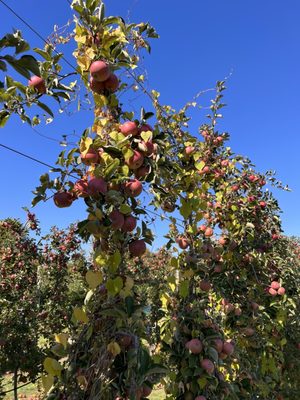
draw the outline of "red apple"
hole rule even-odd
[[[153,129],[150,125],[146,124],[142,124],[139,129],[139,133],[151,131],[152,133]]]
[[[90,89],[94,92],[98,94],[102,94],[105,88],[104,82],[102,82],[95,80],[92,76],[90,79]]]
[[[73,195],[69,192],[57,192],[56,194],[55,192],[53,199],[56,206],[60,208],[70,207],[74,199]]]
[[[215,347],[218,353],[221,353],[223,349],[223,341],[220,339],[215,339],[214,343],[214,347]]]
[[[207,237],[211,237],[213,234],[213,229],[211,227],[207,227],[204,233],[205,236]]]
[[[142,141],[138,144],[138,146],[139,150],[148,155],[150,155],[154,153],[155,147],[152,141],[146,141],[148,142]]]
[[[139,180],[135,179],[125,183],[125,193],[130,197],[135,197],[139,196],[142,192],[142,184]]]
[[[270,295],[275,296],[277,295],[277,290],[273,289],[274,288],[269,288],[268,291]]]
[[[211,283],[206,280],[202,280],[200,283],[200,289],[203,291],[208,292],[211,288],[212,284],[211,286]]]
[[[198,396],[194,399],[197,400],[207,400],[206,397],[201,395],[202,396]]]
[[[126,216],[125,219],[124,223],[122,227],[122,230],[125,232],[131,232],[136,228],[137,222],[136,218],[130,215],[128,216]]]
[[[202,342],[199,339],[195,338],[187,342],[185,345],[186,348],[192,352],[190,353],[196,354],[200,354],[202,352],[203,348]]]
[[[280,287],[277,292],[279,295],[284,295],[285,293],[285,288],[284,287]]]
[[[144,241],[145,240],[136,240],[130,243],[129,244],[129,250],[132,256],[139,257],[143,255],[146,251],[146,245]]]
[[[38,93],[42,94],[46,93],[46,87],[44,79],[38,76],[32,76],[28,82],[28,84],[29,86],[34,88]]]
[[[83,179],[79,179],[74,185],[74,186],[73,190],[75,194],[79,197],[87,197],[89,196],[88,189],[88,184],[87,180]]]
[[[114,74],[111,74],[109,78],[104,82],[103,81],[105,89],[113,93],[117,91],[119,87],[119,81],[118,77]]]
[[[249,327],[247,329],[246,327],[243,331],[243,333],[246,335],[244,336],[250,337],[254,335],[255,334],[255,330],[253,328]]]
[[[125,162],[129,167],[130,169],[135,170],[141,167],[144,161],[144,156],[139,152],[135,150],[134,149],[134,154],[127,160]]]
[[[143,385],[142,388],[142,397],[146,397],[150,396],[151,392],[152,394],[152,389],[148,386],[147,385]]]
[[[184,151],[186,156],[189,156],[193,154],[195,150],[195,147],[191,146],[187,146]]]
[[[119,127],[121,133],[122,133],[126,136],[130,135],[135,136],[138,134],[138,128],[135,122],[133,121],[128,121],[124,123]]]
[[[208,359],[203,359],[201,362],[201,366],[208,374],[212,374],[214,371],[214,365],[212,361]]]
[[[280,283],[276,281],[272,281],[270,287],[273,289],[278,290],[280,287]]]
[[[234,348],[233,344],[229,342],[225,342],[223,345],[223,352],[228,355],[229,355],[229,356],[233,354],[234,350]]]
[[[176,242],[181,249],[187,249],[189,247],[190,243],[190,241],[186,238],[182,237],[178,237],[177,239],[176,237]]]
[[[99,155],[97,151],[91,148],[85,153],[86,154],[81,153],[81,159],[82,163],[86,165],[90,165],[93,164],[98,163],[99,159]]]
[[[111,227],[114,229],[120,229],[123,227],[124,223],[124,216],[121,212],[117,210],[114,210],[110,213],[109,217],[112,223],[111,222]]]
[[[91,196],[94,196],[99,194],[99,193],[103,194],[103,195],[107,193],[107,184],[103,178],[92,178],[88,183],[88,191]]]
[[[96,61],[91,64],[90,69],[91,76],[97,81],[102,82],[106,81],[110,76],[111,74],[109,66],[106,62],[99,60],[100,61]]]
[[[150,170],[150,166],[142,166],[140,167],[134,171],[134,173],[135,177],[139,179],[140,178],[142,178],[149,174]]]

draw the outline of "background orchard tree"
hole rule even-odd
[[[1,264],[0,276],[1,288],[0,345],[1,375],[13,372],[14,395],[17,399],[17,386],[23,383],[35,381],[40,373],[44,356],[44,346],[55,345],[54,334],[60,332],[72,315],[73,307],[82,302],[84,290],[84,277],[87,270],[87,264],[80,247],[81,243],[75,235],[75,226],[65,231],[53,227],[51,232],[38,241],[29,235],[30,229],[40,234],[38,222],[34,215],[29,212],[27,224],[23,225],[16,219],[7,219],[0,222],[0,230],[1,246],[0,250]]]

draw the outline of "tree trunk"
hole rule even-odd
[[[18,367],[16,367],[14,372],[13,381],[14,396],[14,400],[18,400],[18,380],[17,382],[18,374]]]

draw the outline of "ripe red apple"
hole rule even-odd
[[[226,167],[229,165],[229,160],[225,159],[227,160],[222,160],[221,162],[221,166]]]
[[[219,241],[218,241],[220,245],[224,246],[227,242],[227,238],[223,236],[222,235],[219,239]]]
[[[265,208],[267,204],[265,201],[260,201],[259,204],[261,208]]]
[[[99,155],[97,151],[91,148],[86,152],[88,153],[83,154],[82,152],[81,157],[82,164],[89,165],[93,164],[98,163],[99,159]]]
[[[278,290],[280,287],[280,283],[276,281],[272,281],[270,287],[273,289]]]
[[[119,87],[119,83],[120,83],[118,78],[115,74],[111,74],[109,78],[104,82],[103,81],[105,89],[113,93],[117,91]]]
[[[199,339],[195,338],[187,342],[185,345],[186,348],[192,352],[190,353],[196,354],[200,354],[202,352],[203,348],[202,342]]]
[[[258,310],[259,308],[259,304],[255,302],[251,302],[251,306],[254,311]]]
[[[56,206],[60,208],[70,207],[74,199],[72,194],[69,192],[57,192],[56,194],[55,192],[53,199]]]
[[[139,257],[143,255],[146,251],[146,245],[144,241],[145,240],[136,240],[130,243],[129,244],[129,250],[132,256]]]
[[[237,307],[236,309],[235,307],[234,313],[236,316],[240,316],[242,313],[242,312],[241,308]]]
[[[87,180],[83,179],[79,179],[74,185],[74,186],[73,190],[75,194],[79,197],[87,197],[89,196],[88,189],[88,184]]]
[[[208,374],[212,374],[214,371],[214,365],[212,361],[208,359],[203,359],[201,362],[201,366]]]
[[[200,289],[203,291],[207,292],[211,289],[211,285],[212,286],[210,282],[206,280],[202,280],[200,283]]]
[[[214,346],[219,354],[220,353],[221,353],[223,349],[223,341],[220,339],[215,339],[214,342]]]
[[[225,342],[223,345],[223,352],[228,355],[229,355],[229,356],[233,354],[234,350],[234,346],[233,344],[229,342]]]
[[[250,337],[254,335],[255,334],[255,330],[253,328],[249,327],[247,329],[246,327],[243,331],[243,333],[246,335],[244,336]]]
[[[127,348],[131,346],[132,342],[132,337],[129,335],[122,335],[120,339],[119,340],[119,344],[123,347]]]
[[[284,287],[280,287],[277,292],[279,295],[284,295],[285,293],[285,288]]]
[[[28,85],[34,88],[38,93],[42,94],[46,93],[46,87],[44,79],[38,76],[32,76],[28,82]]]
[[[120,211],[116,210],[114,210],[110,213],[109,217],[112,223],[111,222],[111,227],[114,229],[120,229],[123,227],[125,219],[124,220],[124,216]]]
[[[273,289],[274,288],[269,288],[268,291],[270,295],[275,296],[277,295],[277,290]]]
[[[103,178],[92,178],[88,183],[88,191],[91,196],[94,196],[99,194],[99,193],[103,194],[103,195],[107,193],[107,184]]]
[[[207,237],[211,237],[213,234],[213,229],[211,227],[207,227],[204,233],[205,236]]]
[[[193,154],[195,150],[195,147],[191,146],[187,146],[184,151],[186,156],[189,156]]]
[[[125,183],[125,187],[124,189],[127,196],[131,197],[135,197],[139,196],[142,192],[142,184],[139,180],[135,179]]]
[[[146,154],[146,155],[150,155],[149,156],[154,153],[155,147],[152,141],[146,141],[148,142],[142,141],[138,144],[138,146],[139,150]]]
[[[147,397],[152,393],[152,389],[148,386],[147,385],[143,385],[142,388],[142,397]]]
[[[90,79],[90,89],[94,92],[98,94],[102,94],[105,88],[104,82],[102,82],[95,80],[92,76]]]
[[[142,166],[140,167],[134,171],[134,173],[135,177],[139,179],[140,178],[142,178],[149,174],[150,170],[150,166]]]
[[[136,218],[130,215],[128,216],[126,216],[125,219],[124,223],[122,227],[122,230],[125,232],[131,232],[136,228],[137,222]]]
[[[142,124],[139,128],[139,133],[151,131],[152,133],[153,129],[150,125],[146,124]]]
[[[190,241],[186,238],[182,237],[178,237],[177,239],[176,237],[176,242],[181,249],[185,249],[189,247],[190,243]]]
[[[138,134],[138,128],[135,122],[133,121],[127,121],[119,127],[121,133],[122,133],[126,136],[130,135],[135,136]]]
[[[134,149],[134,154],[127,160],[125,162],[129,167],[130,169],[135,170],[141,167],[144,161],[144,156],[139,152],[135,150]]]
[[[103,82],[107,80],[110,76],[111,74],[109,66],[106,62],[100,60],[92,63],[89,70],[90,70],[91,75],[96,81]]]

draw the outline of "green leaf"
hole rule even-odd
[[[0,128],[4,127],[8,120],[10,116],[10,114],[8,112],[4,111],[0,111]]]
[[[33,50],[38,54],[42,56],[45,60],[50,61],[51,61],[51,56],[45,51],[38,48],[34,48]]]
[[[126,204],[122,204],[120,207],[120,209],[119,209],[122,214],[129,214],[133,211],[132,210],[130,206]]]
[[[36,75],[40,76],[40,70],[39,65],[37,61],[33,56],[29,55],[24,55],[17,61],[18,65],[22,67],[27,69]]]
[[[188,296],[189,292],[189,281],[187,280],[183,281],[182,281],[179,286],[179,293],[182,298],[186,298]]]
[[[192,211],[192,208],[191,203],[186,201],[182,200],[182,205],[180,209],[180,212],[182,216],[186,219],[189,217]]]
[[[50,108],[45,104],[41,102],[38,99],[36,102],[38,106],[44,110],[46,112],[53,118],[54,118],[54,115]]]
[[[7,67],[5,62],[1,60],[0,61],[0,70],[5,71],[7,70]]]
[[[200,171],[204,168],[205,164],[205,162],[203,161],[201,161],[195,164],[196,169]]]

